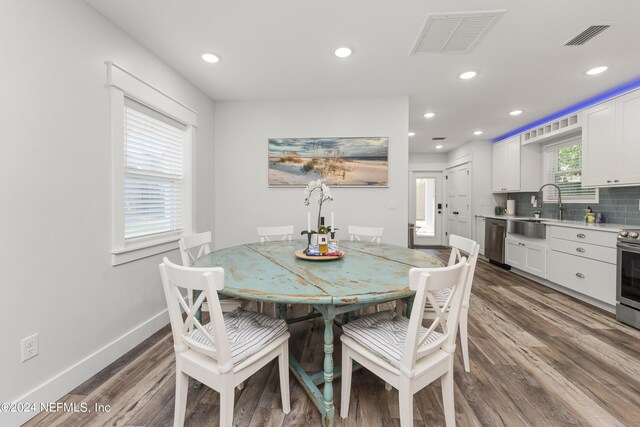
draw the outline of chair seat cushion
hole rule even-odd
[[[229,342],[232,361],[235,366],[238,363],[259,351],[288,330],[287,323],[283,320],[274,318],[264,314],[245,310],[240,307],[223,315],[227,337]],[[210,347],[210,341],[206,339],[198,329],[194,329],[188,336],[201,344]],[[214,337],[213,325],[209,323],[203,326],[211,336]]]
[[[451,288],[444,288],[433,292],[433,295],[437,303],[442,307],[446,302],[449,297],[450,297],[452,290]],[[433,307],[430,302],[426,299],[425,306],[425,311],[435,311]]]
[[[403,354],[407,332],[409,324],[409,319],[403,316],[397,316],[394,311],[389,310],[361,317],[342,326],[344,334],[350,337],[387,361],[397,368]],[[420,347],[420,349],[426,349],[444,336],[434,330]],[[419,334],[421,339],[427,334],[428,329],[420,326]]]

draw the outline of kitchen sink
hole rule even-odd
[[[543,219],[515,219],[508,221],[508,233],[536,239],[546,239],[546,225],[541,221],[546,221]]]

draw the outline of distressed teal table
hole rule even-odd
[[[408,285],[408,272],[411,267],[443,267],[441,260],[422,252],[386,244],[377,245],[363,242],[341,242],[341,249],[346,255],[340,260],[318,262],[302,260],[295,257],[294,251],[304,247],[304,241],[280,241],[243,245],[215,251],[197,260],[194,266],[201,267],[219,266],[225,269],[225,286],[221,293],[229,296],[281,304],[280,317],[286,317],[286,304],[310,304],[322,315],[324,323],[324,370],[311,375],[304,371],[297,360],[290,354],[290,368],[323,416],[323,426],[333,426],[334,413],[333,390],[334,369],[333,358],[334,343],[333,325],[336,315],[342,314],[372,305],[414,296]],[[323,382],[324,386],[322,392],[318,386]]]

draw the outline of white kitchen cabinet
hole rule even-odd
[[[479,254],[484,256],[485,236],[485,217],[477,216],[476,219],[475,230],[475,234],[474,239],[480,246],[479,250]]]
[[[541,180],[541,147],[535,144],[522,146],[520,142],[520,134],[494,144],[493,149],[492,180],[492,189],[494,193],[501,192],[537,191],[539,189]]]
[[[546,278],[547,274],[547,245],[540,243],[535,243],[528,240],[520,239],[509,235],[505,241],[506,246],[505,251],[506,264],[542,278]]]
[[[616,241],[617,233],[604,231],[586,230],[554,226],[547,226],[547,239],[550,243],[548,279],[557,284],[611,305],[615,305],[616,279]]]
[[[640,169],[637,165],[637,160],[640,155],[640,89],[589,108],[583,112],[583,160],[582,177],[583,187],[602,187],[640,185]]]
[[[615,285],[616,265],[565,253],[559,252],[553,250],[549,258],[549,280],[565,287],[613,306],[616,302],[615,291]]]

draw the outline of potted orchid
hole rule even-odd
[[[309,205],[312,194],[318,189],[315,199],[319,206],[317,221],[317,231],[320,227],[321,210],[324,202],[333,200],[330,189],[321,179],[317,179],[319,180],[312,181],[308,184],[304,191],[304,200],[305,206]]]

